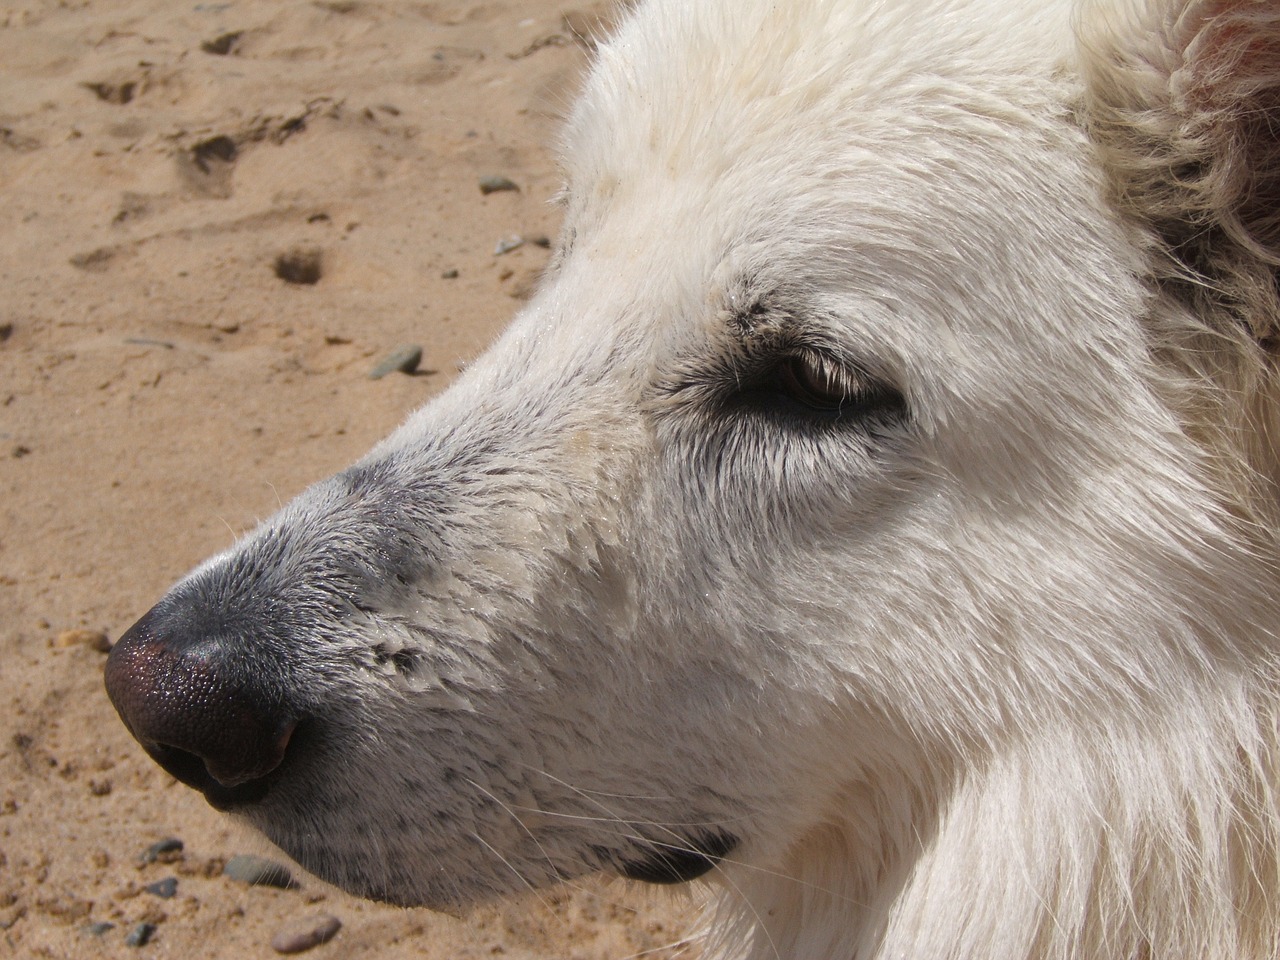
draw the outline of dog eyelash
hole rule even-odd
[[[911,419],[907,398],[891,383],[866,371],[861,365],[836,356],[833,351],[812,346],[776,341],[772,343],[745,344],[742,352],[705,366],[691,367],[670,376],[663,384],[661,393],[672,405],[664,404],[654,409],[673,409],[703,406],[730,417],[763,417],[800,430],[824,424],[834,427],[841,421],[851,424],[867,421],[884,426]]]
[[[816,350],[802,350],[784,355],[773,367],[763,383],[753,391],[758,401],[767,401],[770,407],[783,403],[791,410],[826,419],[856,418],[874,414],[899,417],[906,413],[906,400],[898,390],[858,369]]]
[[[843,407],[864,393],[865,389],[859,377],[826,356],[811,352],[792,354],[777,367],[778,386],[794,400],[819,411],[839,413]]]

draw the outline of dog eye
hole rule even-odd
[[[790,356],[783,361],[778,369],[779,384],[783,392],[793,399],[816,410],[837,413],[850,404],[857,404],[865,398],[867,389],[860,379],[842,366],[819,354],[807,352]]]

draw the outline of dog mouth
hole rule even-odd
[[[646,854],[636,859],[624,859],[618,867],[619,872],[628,879],[659,885],[675,885],[698,879],[710,871],[739,844],[739,838],[723,831],[701,835],[685,843],[648,841]]]

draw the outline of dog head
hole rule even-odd
[[[642,5],[601,53],[566,133],[565,223],[553,267],[537,295],[490,352],[357,465],[313,487],[241,542],[188,575],[118,643],[108,663],[107,688],[127,725],[165,769],[255,825],[311,871],[367,896],[446,907],[603,869],[658,883],[690,880],[722,862],[750,875],[795,872],[796,851],[821,836],[841,850],[862,897],[926,843],[957,784],[1008,752],[1066,727],[1083,741],[1160,728],[1172,703],[1221,693],[1260,667],[1269,601],[1254,566],[1267,545],[1245,525],[1256,505],[1237,383],[1262,381],[1266,352],[1222,278],[1266,276],[1267,225],[1242,209],[1250,197],[1275,197],[1275,164],[1217,207],[1219,244],[1191,264],[1175,229],[1191,221],[1190,205],[1143,208],[1134,185],[1159,179],[1124,159],[1149,146],[1126,116],[1202,117],[1200,102],[1145,101],[1271,15],[1262,4],[1201,3],[1152,14],[1147,32],[1113,23],[1082,45],[1066,5],[994,2],[870,4],[852,1],[653,3]],[[1236,35],[1214,19],[1229,6],[1249,12]],[[1232,77],[1269,52],[1243,42]]]

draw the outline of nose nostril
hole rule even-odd
[[[266,776],[278,767],[283,760],[296,726],[296,721],[289,719],[280,723],[273,737],[258,729],[253,736],[232,742],[240,749],[219,755],[210,750],[203,756],[203,764],[209,775],[223,786],[231,787]]]
[[[211,780],[224,787],[235,787],[251,781],[259,780],[273,772],[283,760],[296,723],[289,722],[270,749],[261,752],[255,757],[241,755],[230,759],[202,754],[179,746],[162,743],[143,743],[144,747],[152,758],[177,780],[202,790]]]
[[[144,744],[147,754],[169,774],[179,781],[203,793],[210,804],[217,809],[227,810],[239,804],[251,803],[260,800],[267,794],[269,785],[264,777],[231,784],[223,783],[209,772],[206,761],[196,754],[180,748],[159,744]]]
[[[144,745],[147,752],[163,769],[180,782],[197,789],[203,789],[209,782],[211,778],[203,760],[197,755],[186,750],[161,744]]]

